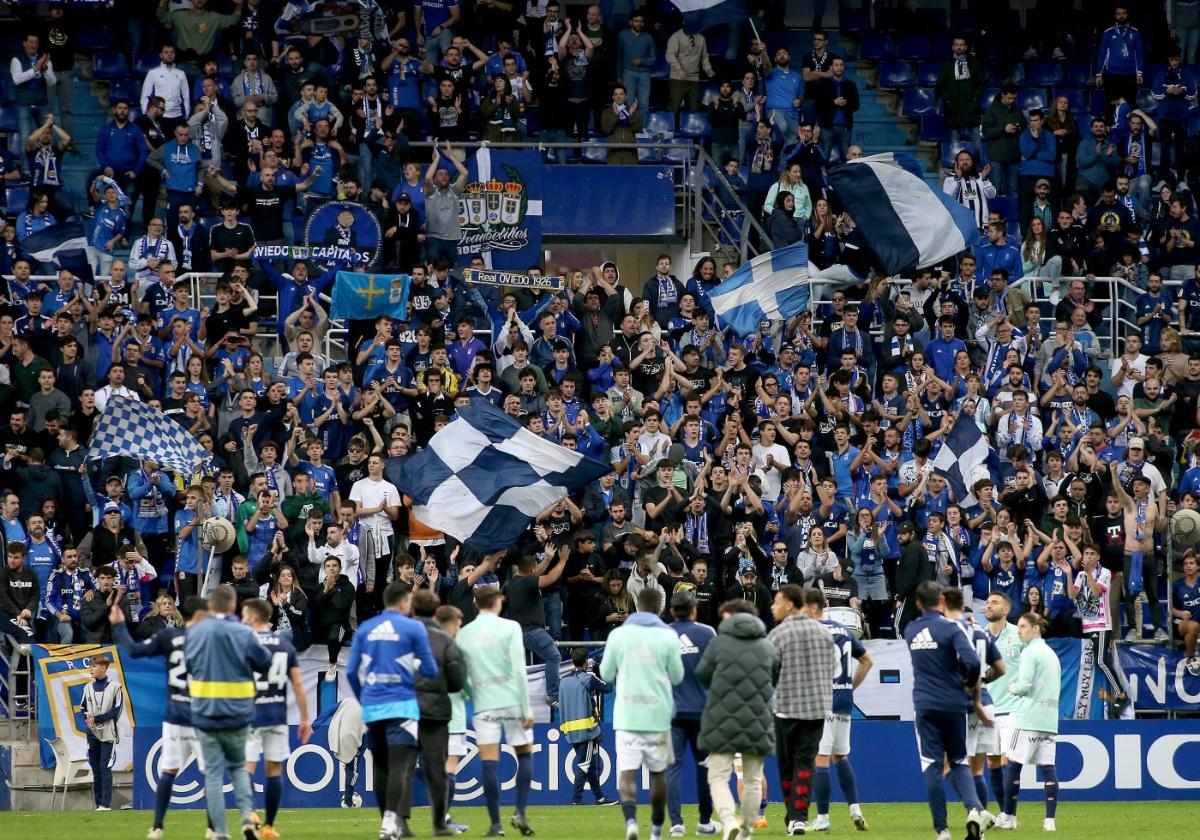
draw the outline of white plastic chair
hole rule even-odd
[[[71,759],[66,742],[61,738],[46,739],[55,757],[55,764],[52,788],[51,810],[53,810],[55,798],[60,788],[62,792],[62,801],[60,809],[65,811],[65,804],[68,791],[72,789],[90,789],[93,781],[91,769],[86,759],[76,760]]]

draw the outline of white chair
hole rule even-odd
[[[55,757],[55,764],[52,788],[51,810],[54,810],[54,802],[60,787],[62,791],[62,802],[60,810],[65,810],[66,797],[69,790],[76,789],[91,789],[93,779],[91,770],[86,759],[72,760],[66,743],[62,738],[57,737],[52,739],[46,739]]]

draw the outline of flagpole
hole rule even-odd
[[[753,16],[749,16],[748,19],[752,29],[754,36],[754,40],[758,40],[761,41],[761,38],[758,32],[754,23]]]

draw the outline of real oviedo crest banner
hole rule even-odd
[[[481,255],[487,268],[524,270],[542,262],[542,219],[544,159],[536,150],[493,150],[485,147],[478,150],[468,164],[469,178],[460,198],[459,219],[463,235],[458,247],[460,256]]]

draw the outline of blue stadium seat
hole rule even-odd
[[[905,90],[902,97],[901,112],[903,116],[910,118],[921,117],[937,113],[938,103],[933,90],[926,88],[911,88]]]
[[[222,52],[217,52],[216,57],[218,65],[218,76],[227,80],[231,79],[236,74],[232,57],[226,53]]]
[[[10,104],[4,104],[0,106],[0,131],[12,133],[19,131],[17,111],[17,106]]]
[[[15,216],[28,208],[30,197],[30,188],[26,186],[6,187],[6,207],[9,214]]]
[[[660,150],[656,148],[651,148],[640,144],[637,149],[638,164],[656,163],[660,161]]]
[[[1064,78],[1064,83],[1073,87],[1086,87],[1094,78],[1092,74],[1090,65],[1086,63],[1073,63],[1066,64]]]
[[[940,61],[948,59],[952,53],[952,37],[947,34],[938,34],[933,37],[930,49],[930,56],[935,58]]]
[[[953,167],[954,161],[959,152],[966,150],[970,152],[978,159],[978,151],[974,143],[970,141],[955,140],[957,141],[945,142],[941,143],[941,164],[943,168],[950,169]]]
[[[920,117],[920,130],[919,134],[920,140],[927,142],[944,143],[950,141],[950,133],[943,116],[936,113]]]
[[[1062,83],[1064,74],[1061,64],[1056,62],[1032,62],[1025,79],[1025,84],[1034,87],[1052,87]]]
[[[1189,117],[1188,126],[1188,132],[1190,136],[1200,132],[1200,115]]]
[[[650,111],[646,116],[644,124],[644,130],[651,134],[673,134],[675,130],[674,114],[664,111]]]
[[[1090,130],[1092,118],[1091,114],[1081,112],[1076,114],[1076,123],[1081,138],[1090,136]]]
[[[989,200],[989,210],[1000,213],[1007,223],[1009,233],[1017,234],[1018,212],[1017,199],[1010,196],[999,196]]]
[[[0,104],[8,104],[15,102],[15,89],[10,77],[7,73],[0,76]]]
[[[93,73],[93,78],[97,80],[111,80],[129,78],[130,70],[125,54],[118,52],[98,52],[92,57]]]
[[[843,33],[858,33],[865,32],[870,29],[869,12],[865,9],[839,9],[839,31]]]
[[[859,47],[859,59],[863,61],[876,62],[886,61],[894,56],[893,42],[889,35],[870,34],[863,37]]]
[[[986,111],[994,99],[999,95],[1000,91],[999,87],[986,87],[980,97],[980,107],[982,111]]]
[[[158,54],[153,52],[145,52],[136,54],[134,59],[133,74],[139,78],[144,77],[149,70],[160,65],[161,60]]]
[[[652,80],[664,80],[669,78],[670,69],[665,57],[658,57],[651,69],[650,74]]]
[[[1149,114],[1155,111],[1158,103],[1154,98],[1149,89],[1144,88],[1137,90],[1136,101],[1136,107]]]
[[[117,43],[109,28],[98,26],[84,27],[79,33],[76,45],[78,51],[84,53],[93,53],[112,50]]]
[[[690,140],[682,138],[675,138],[668,149],[663,150],[663,161],[667,163],[678,164],[683,164],[695,158],[695,144]]]
[[[930,38],[925,35],[904,35],[899,40],[895,54],[899,57],[911,59],[924,58],[930,56]]]
[[[702,95],[701,102],[706,108],[710,102],[719,99],[719,84],[709,83],[702,84]]]
[[[581,158],[584,163],[588,163],[603,164],[607,162],[607,152],[603,138],[588,138],[583,141],[583,145]]]
[[[915,82],[918,87],[935,87],[941,68],[942,62],[935,60],[925,60],[917,63],[915,74]]]
[[[1017,95],[1017,106],[1023,110],[1027,110],[1035,108],[1047,109],[1049,102],[1046,91],[1039,88],[1030,88],[1020,90]]]
[[[680,135],[685,138],[708,138],[711,133],[707,112],[682,112],[680,116]]]
[[[113,81],[110,88],[110,103],[123,99],[127,100],[131,103],[135,104],[139,102],[141,82],[135,79],[123,79]]]
[[[1006,80],[1011,82],[1019,86],[1026,84],[1026,69],[1024,63],[1018,62],[1011,67],[1007,74]]]
[[[913,65],[908,62],[888,61],[881,64],[878,79],[878,87],[886,89],[906,88],[914,86],[915,80]]]
[[[965,8],[961,8],[952,17],[952,27],[955,31],[962,32],[966,34],[974,34],[977,30],[977,26],[974,14]]]
[[[1103,88],[1098,88],[1091,91],[1090,101],[1091,105],[1089,110],[1094,114],[1106,115],[1108,111],[1108,106]]]
[[[948,11],[944,9],[939,8],[937,9],[918,9],[916,13],[919,22],[923,31],[934,33],[944,32],[949,27]]]

